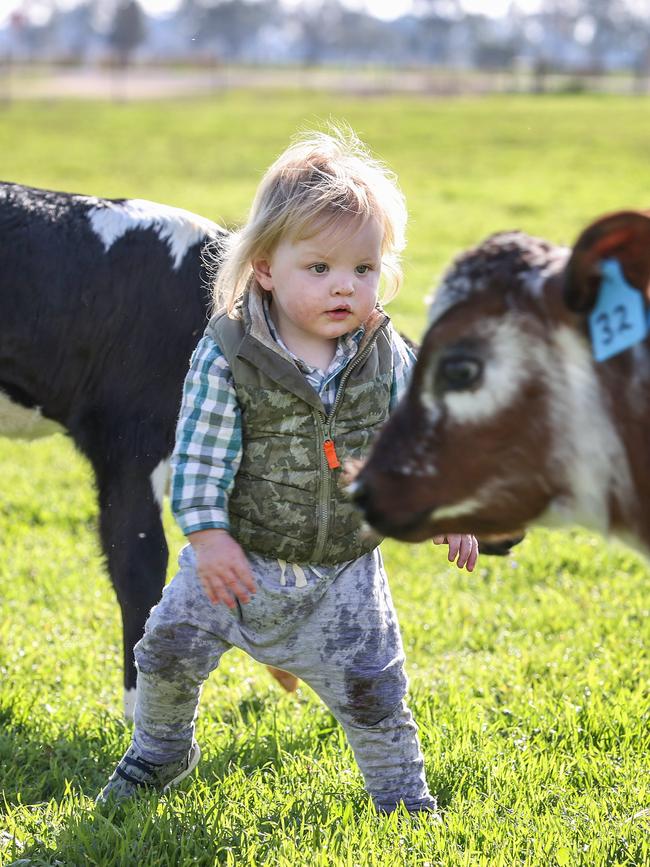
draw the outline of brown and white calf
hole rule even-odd
[[[600,280],[599,263],[605,257],[617,257],[628,282],[647,295],[650,287],[650,214],[627,212],[604,217],[583,232],[573,251],[518,232],[496,234],[458,258],[447,272],[431,307],[431,324],[425,335],[409,392],[383,430],[356,484],[356,498],[370,522],[379,532],[407,541],[419,541],[440,533],[465,532],[490,537],[515,534],[529,524],[555,525],[573,523],[624,536],[650,552],[650,371],[650,343],[648,339],[600,364],[593,359],[586,311],[593,307]]]

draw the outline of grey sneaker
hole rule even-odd
[[[117,766],[106,785],[96,798],[95,804],[99,806],[116,804],[136,796],[144,790],[151,789],[164,793],[177,784],[191,773],[198,764],[200,757],[200,746],[194,741],[186,757],[181,760],[165,764],[154,764],[140,757],[132,747],[129,748]]]

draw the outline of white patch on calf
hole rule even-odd
[[[518,317],[514,315],[507,318],[485,322],[474,332],[489,343],[489,356],[486,360],[480,386],[472,390],[446,392],[440,400],[446,409],[451,422],[462,425],[477,424],[493,417],[516,401],[522,383],[529,374],[530,343],[517,321]],[[433,396],[435,370],[431,370],[429,386],[422,392],[422,403],[430,414],[440,406]]]
[[[563,246],[559,246],[544,251],[537,266],[531,268],[519,276],[523,286],[530,294],[539,297],[543,296],[547,284],[550,279],[564,268],[571,253],[571,248]]]
[[[495,478],[487,481],[474,492],[472,497],[434,509],[430,515],[430,521],[435,521],[475,515],[501,498],[510,498],[507,487],[501,478]]]
[[[170,474],[170,460],[167,458],[159,463],[150,475],[152,489],[155,500],[162,510],[164,497],[167,492]]]
[[[203,240],[206,235],[215,238],[221,229],[211,221],[185,210],[139,199],[131,199],[121,203],[108,201],[90,210],[88,214],[92,229],[101,239],[107,251],[121,237],[129,231],[138,228],[152,228],[163,242],[168,244],[175,270],[179,268],[187,250],[193,245]]]
[[[444,276],[442,281],[434,293],[425,297],[424,302],[428,304],[427,319],[427,326],[431,325],[442,317],[445,313],[456,305],[459,299],[468,296],[472,289],[472,283],[470,277],[464,274],[458,274],[452,270]]]
[[[435,427],[441,416],[441,412],[439,402],[435,394],[433,378],[434,371],[431,371],[431,376],[428,377],[428,384],[419,394],[420,401],[427,413],[427,419],[431,427]]]
[[[5,437],[30,440],[48,436],[58,432],[63,432],[64,428],[56,422],[42,416],[41,407],[27,408],[11,400],[4,392],[0,391],[0,435]]]
[[[449,506],[441,507],[432,511],[429,518],[432,522],[469,515],[475,514],[485,505],[485,501],[481,498],[472,497]]]
[[[566,479],[570,492],[569,498],[555,501],[539,523],[551,524],[576,522],[605,533],[609,527],[611,495],[634,512],[636,498],[629,465],[623,444],[613,422],[607,400],[595,371],[595,364],[586,339],[567,326],[561,326],[553,333],[554,349],[547,380],[550,391],[549,409],[553,433],[551,447],[556,466],[553,472]]]

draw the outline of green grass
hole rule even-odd
[[[294,698],[282,694],[263,669],[236,651],[228,655],[205,689],[198,732],[204,756],[196,776],[163,800],[145,799],[111,820],[94,814],[91,801],[130,739],[121,715],[121,639],[117,604],[104,574],[95,531],[96,508],[88,467],[61,435],[29,445],[0,439],[0,537],[3,547],[0,576],[0,864],[129,865],[432,865],[482,867],[521,865],[650,865],[650,806],[650,665],[648,661],[650,573],[635,553],[583,533],[532,533],[510,559],[484,559],[473,576],[451,569],[438,549],[385,544],[385,555],[407,650],[412,707],[420,728],[430,782],[446,810],[444,826],[399,815],[380,819],[370,811],[353,758],[330,714],[305,687]],[[389,98],[355,101],[333,96],[242,92],[214,100],[161,105],[17,104],[0,112],[1,171],[6,179],[97,194],[152,198],[202,212],[229,225],[242,219],[259,176],[293,131],[330,116],[347,120],[399,174],[412,211],[406,287],[392,307],[399,325],[416,335],[424,323],[423,296],[453,253],[497,229],[517,227],[568,243],[587,220],[610,208],[648,204],[650,119],[647,102],[605,97],[436,101]],[[183,539],[166,512],[170,548],[176,553]]]

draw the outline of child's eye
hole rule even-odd
[[[325,273],[328,269],[328,266],[324,263],[317,263],[309,267],[314,273],[321,274]]]
[[[371,270],[371,266],[363,264],[365,265],[362,265],[356,266],[356,269],[357,273],[362,275],[367,273],[367,272]]]

